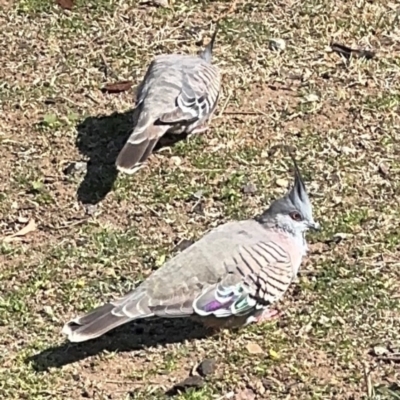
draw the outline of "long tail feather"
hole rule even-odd
[[[152,152],[158,140],[154,139],[155,140],[146,140],[139,144],[133,144],[128,141],[120,152],[116,161],[116,166],[119,171],[128,174],[133,174],[143,167],[144,162],[145,162]]]
[[[136,172],[140,169],[151,154],[160,137],[163,135],[168,128],[167,126],[151,126],[151,132],[146,132],[146,138],[140,141],[135,140],[134,133],[128,140],[117,157],[116,164],[117,169],[123,173],[132,174]]]
[[[116,309],[116,306],[110,303],[101,306],[97,308],[85,315],[74,319],[66,323],[61,332],[66,335],[71,342],[82,342],[96,338],[117,327],[133,320],[150,317],[154,315],[148,310],[140,308],[140,299],[136,301],[137,308],[134,303],[129,305],[129,314],[115,313]]]

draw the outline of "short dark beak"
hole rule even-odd
[[[319,231],[321,228],[320,224],[316,222],[311,223],[309,224],[309,228],[314,231]]]

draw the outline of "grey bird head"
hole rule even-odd
[[[320,230],[320,224],[314,221],[312,213],[312,206],[310,201],[296,161],[292,157],[295,169],[294,184],[285,196],[274,201],[266,211],[261,215],[261,222],[274,221],[279,226],[296,233],[298,232],[302,233],[310,229],[315,230]]]
[[[219,24],[217,23],[215,30],[212,37],[210,41],[207,45],[204,50],[199,53],[199,57],[206,61],[206,62],[211,63],[212,59],[212,53],[214,44],[219,27]]]

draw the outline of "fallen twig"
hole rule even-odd
[[[330,46],[333,52],[334,52],[342,56],[348,60],[352,57],[355,58],[364,58],[368,60],[369,60],[375,57],[376,55],[375,53],[369,50],[363,50],[353,49],[344,45],[343,45],[336,43],[332,43]]]

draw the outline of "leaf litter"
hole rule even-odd
[[[10,235],[8,235],[3,238],[3,242],[10,242],[14,240],[21,240],[21,237],[23,237],[33,232],[38,228],[34,219],[30,219],[26,226],[25,226],[15,233]]]

